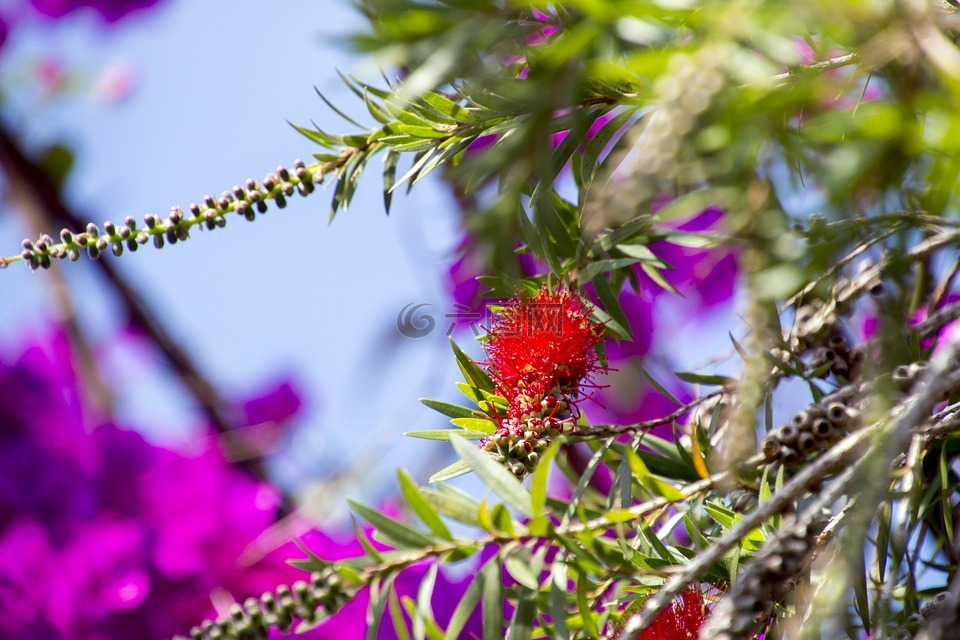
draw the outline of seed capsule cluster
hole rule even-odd
[[[494,434],[482,440],[480,446],[515,475],[521,479],[534,470],[543,452],[555,438],[563,434],[573,433],[576,429],[576,420],[563,393],[556,387],[553,392],[539,400],[526,396],[520,396],[523,406],[523,413],[506,417]]]
[[[865,351],[858,347],[851,348],[844,336],[836,335],[827,341],[826,345],[818,349],[811,364],[815,370],[821,371],[821,377],[825,377],[832,373],[839,379],[854,381],[859,379],[865,358]]]
[[[939,593],[930,601],[921,606],[919,614],[924,620],[926,620],[945,611],[950,599],[950,594],[945,591]]]
[[[67,229],[61,230],[59,243],[45,233],[37,241],[23,240],[21,259],[32,270],[49,268],[53,260],[78,260],[84,251],[92,260],[109,250],[118,257],[126,250],[133,252],[151,240],[157,248],[187,240],[193,226],[210,230],[225,227],[227,220],[226,215],[233,211],[250,222],[268,210],[268,201],[273,200],[280,209],[286,206],[286,198],[297,192],[304,196],[314,192],[316,183],[323,181],[323,172],[319,166],[306,167],[302,161],[297,160],[292,171],[282,167],[265,177],[261,184],[249,179],[244,186],[234,186],[232,190],[223,192],[219,198],[207,195],[201,204],[190,204],[187,212],[175,206],[165,218],[154,214],[144,215],[142,227],[129,215],[122,224],[106,221],[100,229],[95,223],[89,223],[84,231],[77,233]],[[10,260],[0,259],[0,267],[6,266]]]
[[[863,389],[854,385],[848,385],[822,398],[820,402],[811,404],[796,414],[790,422],[767,434],[761,444],[761,452],[768,462],[777,462],[786,467],[799,464],[819,452],[823,451],[842,438],[844,434],[858,426],[860,414],[860,402],[863,396]]]
[[[765,542],[759,551],[744,567],[735,585],[720,601],[700,633],[700,639],[733,640],[752,637],[761,632],[767,621],[772,614],[776,603],[782,603],[792,590],[794,581],[801,570],[812,547],[813,536],[805,525],[792,521],[788,523],[786,527]]]
[[[274,593],[268,592],[258,598],[248,598],[242,606],[238,604],[232,605],[228,615],[215,620],[207,620],[189,631],[189,640],[263,640],[270,636],[272,628],[287,632],[296,619],[312,622],[320,617],[320,607],[328,614],[334,613],[349,600],[348,594],[343,590],[339,575],[333,567],[328,567],[312,574],[310,583],[299,581],[290,586],[282,585]],[[188,640],[183,636],[174,636],[173,640]]]
[[[797,308],[794,327],[791,331],[787,341],[791,351],[798,354],[810,349],[815,349],[823,345],[835,334],[839,321],[834,310],[826,305],[820,300],[815,299]]]
[[[927,637],[934,638],[954,637],[945,635],[945,627],[956,625],[958,612],[950,612],[950,596],[948,592],[941,592],[920,608],[919,612],[908,615],[902,624],[891,622],[886,625],[886,637],[892,640],[909,640],[917,636],[918,632],[922,630],[927,630]]]

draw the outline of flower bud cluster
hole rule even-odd
[[[311,582],[298,581],[291,586],[282,585],[274,592],[267,592],[259,598],[248,598],[243,605],[235,604],[230,607],[229,615],[213,620],[207,620],[189,631],[190,640],[206,640],[237,639],[262,640],[271,636],[271,629],[278,629],[286,633],[297,619],[314,623],[320,616],[320,607],[328,615],[335,613],[351,598],[343,588],[340,577],[335,568],[331,566],[311,575]],[[174,636],[174,640],[188,640],[182,636]]]
[[[315,183],[322,182],[323,171],[320,165],[305,166],[302,161],[296,160],[293,172],[281,166],[277,171],[266,176],[261,184],[249,179],[244,187],[234,186],[232,190],[223,192],[219,198],[207,195],[201,204],[192,203],[186,212],[175,206],[165,218],[151,213],[144,216],[142,227],[129,215],[123,223],[105,222],[101,228],[91,222],[82,233],[63,228],[59,243],[45,233],[36,241],[24,240],[20,259],[32,270],[49,268],[53,260],[68,259],[76,262],[85,251],[92,260],[109,250],[118,257],[126,250],[133,252],[151,240],[157,248],[189,239],[191,227],[210,230],[225,227],[227,220],[226,215],[233,212],[250,221],[267,211],[269,201],[273,200],[280,209],[286,206],[286,198],[298,192],[305,197],[315,190]],[[16,258],[0,259],[1,268]]]
[[[506,467],[519,479],[534,470],[543,452],[555,438],[561,435],[570,434],[576,430],[576,419],[564,394],[556,387],[553,392],[538,400],[525,396],[519,396],[523,408],[518,411],[518,415],[509,415],[502,419],[494,435],[481,440],[481,448],[493,455],[495,459]]]
[[[789,466],[800,464],[812,456],[826,449],[839,440],[848,432],[858,427],[861,410],[861,401],[870,385],[855,386],[851,384],[823,397],[820,402],[810,404],[804,409],[797,413],[789,423],[767,434],[761,445],[761,452],[768,462],[777,462],[782,465]]]
[[[496,385],[496,393],[507,400],[506,414],[493,416],[498,424],[497,432],[481,441],[480,446],[520,479],[535,468],[543,452],[556,437],[575,432],[577,421],[576,404],[580,398],[581,387],[590,376],[600,370],[593,347],[602,337],[602,326],[593,322],[585,302],[569,290],[550,291],[546,287],[530,299],[514,299],[494,320],[486,347],[488,358],[487,368]]]
[[[719,602],[701,632],[699,638],[717,640],[733,640],[753,637],[762,632],[777,603],[781,603],[787,598],[812,548],[813,537],[805,524],[793,522],[792,517],[785,517],[785,528],[766,541],[758,552],[744,567],[736,583]]]

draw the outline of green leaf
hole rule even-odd
[[[597,624],[596,615],[589,602],[587,591],[590,587],[588,578],[581,572],[576,581],[576,595],[579,613],[583,621],[584,629],[591,638],[600,638],[600,633],[599,628]]]
[[[450,342],[458,365],[465,379],[475,387],[482,390],[493,391],[495,386],[489,375],[466,354],[459,347],[451,337]]]
[[[663,289],[681,297],[684,297],[677,289],[664,278],[660,272],[660,270],[650,263],[642,262],[640,266],[644,273]]]
[[[531,487],[531,498],[532,516],[535,518],[543,515],[546,502],[549,475],[551,470],[551,465],[559,450],[563,442],[563,438],[559,438],[552,442],[549,446],[543,453],[534,471]]]
[[[366,617],[366,625],[367,629],[366,640],[375,640],[378,636],[383,616],[384,610],[388,600],[388,595],[391,591],[396,574],[389,574],[381,581],[380,577],[375,577],[371,584],[368,607]]]
[[[512,537],[516,535],[514,523],[509,511],[502,503],[497,503],[491,510],[489,518],[492,529],[495,532],[502,533]]]
[[[733,380],[727,376],[706,374],[701,374],[690,372],[676,372],[675,375],[682,380],[692,383],[711,385],[718,385],[723,386],[728,384]]]
[[[628,121],[636,116],[636,109],[629,109],[615,116],[605,123],[587,144],[582,161],[582,173],[592,180],[597,161],[612,140],[624,127]]]
[[[478,118],[465,108],[442,95],[434,92],[428,92],[422,96],[422,100],[441,113],[461,123],[468,123],[477,122]]]
[[[487,436],[487,433],[480,432],[463,429],[439,429],[435,430],[427,430],[404,432],[404,436],[430,440],[448,441],[451,435],[459,435],[470,440],[479,440]]]
[[[483,570],[481,569],[480,574],[474,578],[465,592],[454,611],[444,636],[444,640],[458,640],[462,631],[479,602],[483,586]],[[487,563],[498,561],[496,556]]]
[[[426,126],[421,126],[404,124],[400,124],[398,128],[404,134],[417,138],[435,139],[438,138],[448,138],[451,134],[449,131],[440,131],[432,127]]]
[[[438,150],[435,146],[420,153],[408,171],[393,185],[392,189],[396,189],[398,188],[420,172],[426,163],[428,163]]]
[[[671,393],[652,376],[642,365],[640,368],[644,376],[657,391],[672,403],[678,406],[682,406],[683,403],[676,399],[672,393]]]
[[[705,512],[723,528],[725,532],[732,528],[741,520],[741,516],[735,512],[722,506],[715,502],[711,501],[705,501],[703,507]]]
[[[467,494],[456,488],[443,483],[438,483],[436,491],[425,488],[420,489],[422,495],[440,514],[457,521],[472,526],[479,526],[479,520],[478,516],[480,504]]]
[[[501,498],[509,505],[528,517],[532,515],[532,508],[530,495],[515,476],[488,455],[464,439],[453,436],[451,441],[457,453],[484,482],[488,488]]]
[[[371,93],[368,89],[364,89],[362,95],[368,111],[373,118],[382,124],[387,124],[393,121],[392,116],[371,97]]]
[[[383,562],[383,558],[379,551],[377,551],[355,518],[353,522],[354,531],[357,539],[361,546],[364,550],[366,555],[376,562]]]
[[[427,620],[433,620],[431,601],[436,581],[439,565],[432,562],[426,574],[422,579],[418,591],[415,610],[412,619],[413,640],[425,640]]]
[[[640,483],[645,488],[654,496],[658,496],[670,501],[675,502],[679,501],[683,499],[683,494],[673,486],[653,476],[639,455],[631,449],[627,447],[626,451],[629,464],[634,476]]]
[[[468,408],[450,403],[420,397],[419,401],[426,406],[442,414],[452,418],[462,418],[475,417],[474,411]]]
[[[377,532],[381,533],[399,546],[411,548],[420,549],[436,544],[436,539],[418,530],[394,520],[376,510],[350,499],[346,500],[354,512],[373,526]]]
[[[653,221],[652,216],[646,214],[637,217],[625,223],[620,227],[614,230],[608,232],[600,236],[594,246],[592,252],[601,254],[609,252],[618,245],[634,238],[643,233],[649,228]]]
[[[675,563],[676,559],[674,556],[659,538],[653,530],[642,521],[641,522],[640,527],[645,537],[661,559],[668,562]]]
[[[530,566],[528,558],[522,558],[516,554],[511,554],[505,561],[504,566],[509,574],[520,584],[529,589],[535,591],[539,589],[539,577],[535,575]]]
[[[499,556],[495,556],[479,571],[483,581],[482,604],[483,640],[503,640],[503,600]]]
[[[688,535],[695,546],[696,550],[702,550],[708,547],[710,543],[708,539],[702,534],[700,530],[686,512],[683,516],[684,525]]]
[[[471,417],[465,417],[463,418],[455,418],[451,420],[452,424],[467,430],[489,435],[496,433],[497,425],[493,420]]]
[[[599,300],[603,305],[605,310],[620,328],[622,333],[631,340],[633,339],[632,329],[629,322],[620,305],[616,295],[612,289],[607,279],[603,275],[599,275],[591,280],[595,291]]]
[[[478,388],[467,383],[457,382],[455,384],[460,391],[469,399],[479,404],[484,400],[484,396]]]
[[[662,265],[662,260],[658,257],[644,244],[630,244],[624,243],[616,246],[616,249],[627,256],[645,262],[656,263]]]
[[[567,566],[563,561],[555,560],[551,568],[549,596],[549,611],[554,627],[554,637],[558,640],[569,640],[570,636],[567,626],[566,600],[568,583],[567,576]]]
[[[533,593],[526,589],[521,589],[508,630],[507,640],[527,640],[532,637],[533,631],[533,620],[536,609],[536,601]]]
[[[580,145],[587,133],[592,123],[592,118],[580,116],[574,123],[573,127],[567,131],[562,141],[554,149],[548,158],[546,165],[541,172],[540,179],[531,195],[530,204],[535,208],[539,200],[551,190],[556,179],[560,172],[569,160],[575,148]]]
[[[395,184],[396,173],[399,155],[396,151],[391,149],[387,151],[384,157],[383,184],[383,196],[385,211],[389,214],[392,198],[392,194]]]
[[[411,475],[403,469],[398,469],[398,476],[401,492],[405,500],[420,520],[436,535],[451,542],[454,538],[437,512],[422,494],[418,485]]]
[[[395,590],[391,590],[389,594],[389,607],[394,629],[398,636],[398,640],[411,640],[407,628],[407,622],[400,604],[399,599]]]
[[[579,282],[584,283],[591,281],[600,274],[621,269],[638,263],[640,260],[633,258],[617,258],[619,259],[598,260],[591,262],[580,271],[579,276]]]
[[[458,460],[452,464],[433,474],[429,480],[430,483],[436,483],[442,481],[451,479],[470,472],[471,470],[470,466],[462,460]]]
[[[336,149],[344,145],[343,137],[329,134],[319,129],[308,129],[296,125],[290,124],[298,132],[317,144],[329,149]]]
[[[601,462],[603,457],[614,441],[609,438],[600,443],[581,475],[573,494],[569,500],[568,507],[563,516],[561,522],[565,524],[570,522],[574,516],[584,494],[590,486],[590,482]]]
[[[346,121],[355,126],[361,129],[365,127],[351,118],[346,114],[335,106],[332,102],[325,97],[323,93],[318,90],[320,89],[314,88],[317,94],[324,102],[328,107]]]

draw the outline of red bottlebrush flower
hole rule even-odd
[[[640,640],[694,640],[698,638],[700,629],[704,625],[709,613],[703,594],[699,585],[690,585],[670,606],[662,611],[640,636]]]
[[[533,298],[520,298],[510,303],[494,318],[486,348],[489,371],[496,382],[498,393],[511,402],[520,394],[537,398],[549,394],[555,389],[568,396],[576,396],[582,383],[592,374],[600,370],[594,348],[603,334],[603,327],[590,319],[589,310],[579,296],[567,290],[549,291],[545,286]]]
[[[705,624],[711,610],[711,603],[707,601],[699,584],[691,584],[680,596],[658,615],[650,625],[640,634],[640,640],[697,640],[701,629]],[[625,613],[620,625],[613,634],[613,638],[619,638],[623,631],[623,625],[631,615],[642,607],[642,603],[635,603]]]

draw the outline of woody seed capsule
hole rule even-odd
[[[778,437],[781,443],[788,445],[793,445],[796,441],[800,430],[794,424],[788,424],[781,427],[778,431]]]
[[[801,453],[809,453],[815,450],[817,445],[815,437],[812,434],[805,432],[799,434],[797,441],[797,447]]]

